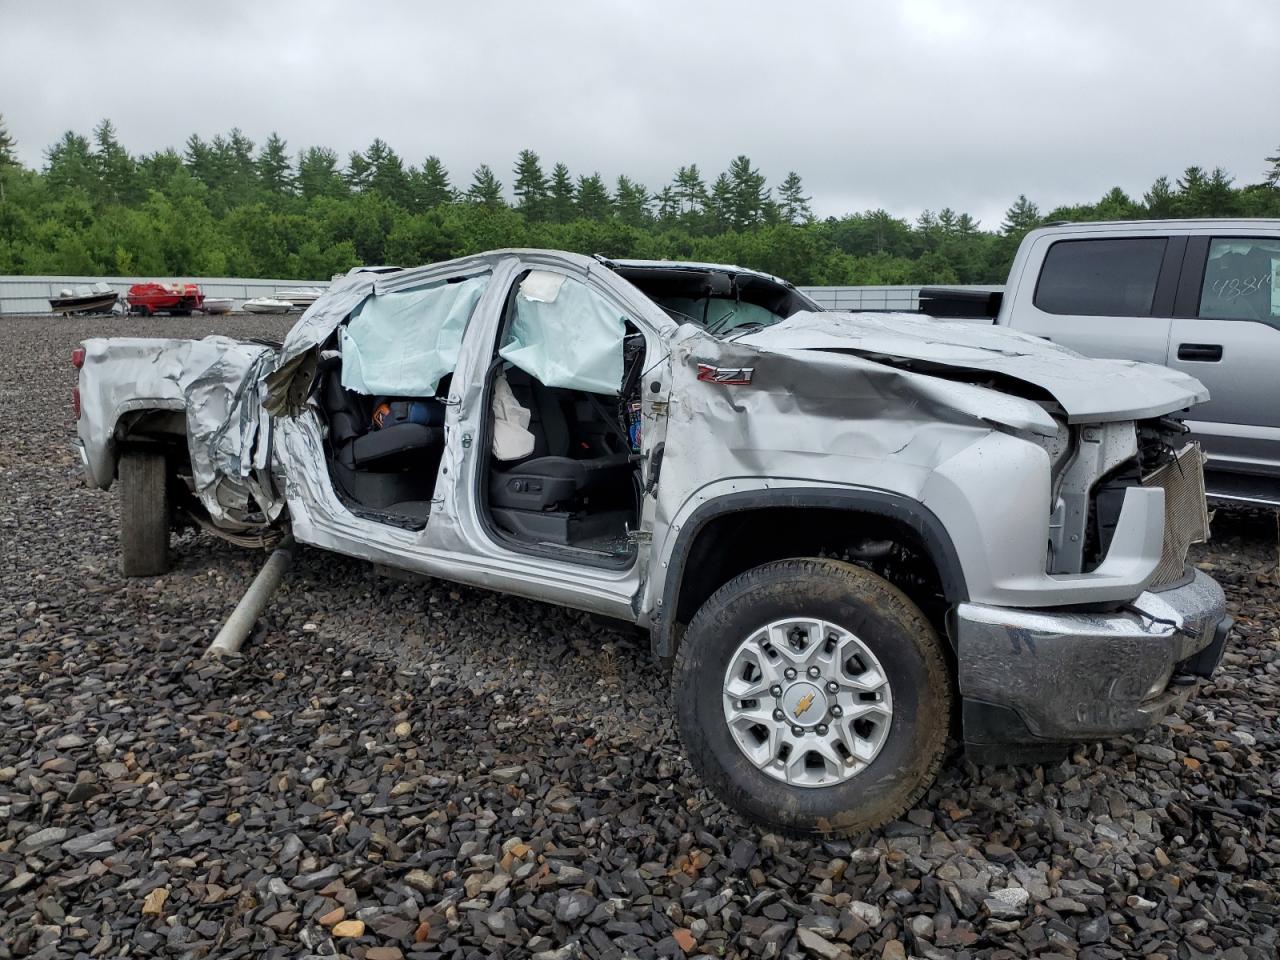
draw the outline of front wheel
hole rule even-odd
[[[830,559],[790,559],[767,564],[742,574],[718,590],[695,615],[677,653],[672,681],[680,735],[696,773],[722,801],[759,824],[795,835],[852,835],[895,819],[917,802],[934,780],[945,755],[951,708],[951,680],[939,638],[918,607],[894,586],[861,567]]]

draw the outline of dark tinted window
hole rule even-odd
[[[1167,238],[1070,240],[1055,242],[1048,251],[1037,286],[1034,302],[1041,310],[1055,314],[1101,316],[1149,316]]]
[[[1213,238],[1210,244],[1201,295],[1199,317],[1206,318],[1256,320],[1280,327],[1280,238]]]

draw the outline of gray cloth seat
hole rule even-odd
[[[631,456],[625,453],[578,459],[569,455],[574,443],[564,405],[571,401],[566,391],[547,387],[515,367],[507,371],[507,379],[515,397],[530,413],[530,429],[535,439],[534,451],[527,459],[491,470],[489,492],[491,507],[540,511],[568,507],[581,498],[596,492],[615,490],[619,485],[630,491]]]
[[[420,467],[430,470],[432,475],[443,451],[444,428],[413,423],[403,423],[387,426],[379,430],[371,430],[372,411],[370,399],[343,388],[336,364],[330,362],[321,367],[324,380],[323,400],[330,427],[329,438],[336,460],[346,468],[391,471],[408,467]]]

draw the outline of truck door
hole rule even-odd
[[[1184,238],[1163,236],[1062,238],[1049,235],[1038,240],[1027,261],[1029,267],[1039,264],[1038,274],[1018,278],[1007,322],[1015,329],[1059,343],[1092,357],[1129,359],[1157,363],[1165,362],[1170,324],[1169,318]]]
[[[1193,409],[1189,422],[1210,457],[1210,465],[1228,466],[1234,472],[1280,476],[1280,236],[1197,236],[1189,239],[1172,321],[1167,365],[1197,377],[1209,389],[1211,400]]]

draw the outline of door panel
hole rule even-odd
[[[1275,278],[1280,261],[1280,237],[1197,237],[1188,251],[1188,261],[1178,298],[1179,312],[1195,315],[1175,317],[1171,323],[1168,365],[1198,378],[1209,389],[1211,400],[1193,409],[1192,421],[1210,457],[1242,470],[1280,474],[1280,282]]]
[[[1092,357],[1129,359],[1164,364],[1168,352],[1169,320],[1184,241],[1181,237],[1146,236],[1135,238],[1042,239],[1047,248],[1033,259],[1042,263],[1031,302],[1022,297],[1012,321],[1015,329],[1048,339]]]

